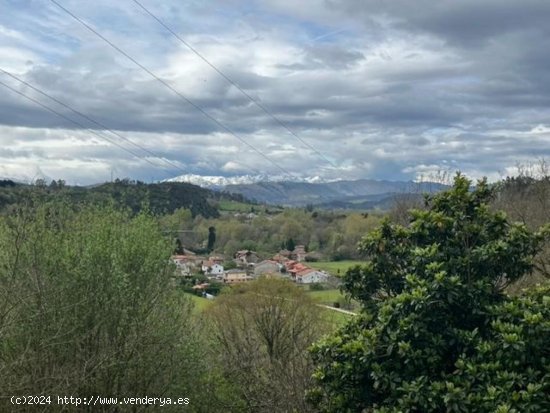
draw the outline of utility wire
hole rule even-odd
[[[85,130],[86,130],[104,140],[105,140],[131,154],[139,159],[142,159],[148,163],[155,167],[159,167],[159,165],[152,162],[129,149],[108,138],[97,132],[92,129],[86,127],[83,124],[68,117],[35,99],[21,92],[5,83],[0,80],[0,84],[13,92],[38,105],[50,112],[76,125]]]
[[[16,76],[0,68],[0,71],[32,89],[38,93],[48,98],[71,111],[72,112],[88,120],[103,129],[111,133],[136,147],[141,149],[145,152],[154,157],[181,171],[185,174],[189,172],[176,164],[161,156],[156,154],[153,152],[134,142],[130,139],[109,128],[100,122],[95,120],[89,116],[75,109],[45,92],[27,82]],[[246,168],[259,175],[262,175],[261,171],[247,165]],[[160,166],[159,164],[154,166]]]
[[[173,167],[181,171],[186,175],[189,171],[183,169],[176,164],[134,142],[130,139],[109,128],[100,122],[85,114],[75,109],[69,105],[63,102],[31,84],[11,73],[5,70],[0,67],[0,71],[42,95],[46,97],[76,114],[93,123],[103,129],[113,134],[123,140],[142,150],[148,154]],[[261,172],[249,166],[246,167],[257,174],[261,174]],[[142,158],[148,162],[146,158],[141,157],[133,152],[130,152],[135,156]],[[44,107],[43,105],[31,98],[25,97]],[[163,165],[151,164],[157,167]],[[110,143],[116,144],[109,140]],[[22,94],[16,91],[16,92],[23,96]],[[59,113],[53,112],[57,115]],[[72,120],[68,119],[70,121],[74,123]],[[78,125],[84,126],[79,123]],[[89,130],[91,128],[85,128]]]
[[[164,80],[159,77],[153,72],[135,59],[126,52],[109,40],[80,18],[55,0],[51,0],[49,1],[105,42],[112,48],[121,54],[170,90],[183,100],[200,112],[211,121],[230,134],[271,163],[278,169],[282,171],[285,175],[292,176],[293,174],[284,168],[265,154],[218,120],[203,109],[203,108],[196,104],[181,93]]]
[[[138,0],[131,0],[137,5],[146,13],[155,20],[183,44],[201,59],[227,81],[242,93],[246,97],[257,106],[265,113],[281,126],[289,133],[297,139],[304,145],[316,153],[320,157],[330,164],[331,166],[336,167],[336,165],[313,146],[304,140],[273,113],[267,107],[256,100],[220,69],[213,64],[209,60],[190,44],[186,41],[147,8]]]
[[[0,72],[1,72],[7,75],[53,101],[94,124],[136,147],[142,150],[148,154],[156,158],[185,173],[188,172],[176,164],[155,153],[140,145],[111,129],[87,115],[73,108],[69,105],[63,102],[34,86],[24,80],[5,70],[0,67]]]

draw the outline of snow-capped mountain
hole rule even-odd
[[[241,185],[252,184],[260,182],[294,182],[317,183],[323,183],[335,181],[336,180],[326,180],[318,176],[310,177],[297,177],[265,175],[244,175],[227,177],[221,176],[204,176],[192,174],[186,174],[165,180],[164,182],[185,182],[208,188],[220,188],[229,185]]]

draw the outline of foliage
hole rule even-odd
[[[288,249],[287,241],[292,238],[294,245],[304,245],[318,259],[323,256],[330,259],[337,257],[342,259],[359,258],[359,253],[355,245],[362,235],[375,228],[382,218],[376,214],[370,214],[366,216],[356,213],[345,215],[321,210],[314,218],[311,213],[305,213],[303,209],[286,209],[277,215],[271,215],[261,212],[254,219],[241,216],[225,215],[215,219],[204,219],[200,217],[195,218],[192,228],[196,231],[197,237],[196,243],[206,242],[208,235],[208,228],[213,225],[216,229],[216,239],[215,252],[231,256],[237,251],[247,249],[255,250],[263,257],[267,258],[272,256],[281,249]],[[187,248],[192,246],[183,242]],[[189,236],[188,241],[194,240]]]
[[[442,412],[537,412],[550,410],[550,354],[547,343],[550,339],[550,289],[544,288],[520,297],[510,298],[503,293],[505,286],[531,271],[533,259],[549,230],[533,233],[523,225],[509,223],[503,213],[491,211],[487,205],[493,193],[484,181],[479,182],[475,190],[470,191],[470,181],[458,174],[450,191],[427,198],[427,209],[414,211],[412,223],[407,228],[386,222],[362,241],[361,248],[369,258],[363,266],[350,269],[344,279],[345,290],[363,305],[365,311],[337,333],[314,346],[312,352],[317,368],[315,374],[316,385],[310,393],[310,400],[323,412]]]
[[[119,207],[131,209],[135,214],[145,208],[156,214],[172,213],[179,208],[188,208],[194,216],[201,215],[208,217],[219,217],[218,211],[207,201],[214,193],[206,189],[186,183],[167,183],[147,184],[138,181],[116,180],[116,181],[91,187],[68,186],[60,182],[47,186],[38,182],[33,185],[25,185],[21,184],[13,185],[0,185],[0,208],[4,209],[11,205],[23,203],[31,196],[40,196],[44,200],[50,200],[62,197],[69,199],[74,203],[84,203],[102,205],[114,203]]]
[[[0,387],[5,394],[24,395],[102,395],[107,396],[166,395],[192,397],[200,359],[196,332],[191,321],[192,303],[169,286],[173,269],[169,264],[171,246],[161,233],[154,218],[143,212],[136,216],[108,207],[91,206],[76,208],[60,201],[34,207],[25,207],[8,217],[0,218]],[[0,411],[18,411],[3,397],[0,403]]]
[[[517,165],[519,174],[515,177],[509,177],[497,184],[497,196],[493,203],[495,208],[504,210],[511,219],[522,222],[530,229],[535,229],[550,221],[550,165],[542,158],[538,163]],[[527,286],[535,281],[545,278],[550,279],[550,245],[547,245],[535,258],[536,277],[521,280],[513,286],[512,291],[516,291],[522,287]]]
[[[285,244],[285,248],[289,251],[294,251],[295,249],[295,245],[296,245],[293,239],[291,238],[289,238]]]
[[[309,290],[312,291],[321,291],[325,290],[325,286],[323,284],[319,283],[313,283],[309,285]]]
[[[216,239],[216,231],[214,226],[210,226],[208,230],[209,231],[208,236],[207,249],[210,253],[214,248],[214,246]]]
[[[249,412],[286,412],[295,411],[306,412],[312,410],[304,401],[304,393],[311,380],[312,366],[307,353],[307,348],[322,334],[324,321],[313,302],[303,290],[286,280],[270,278],[263,279],[237,286],[219,296],[209,310],[209,318],[212,322],[213,346],[225,376],[233,383],[238,385],[236,390],[244,405],[243,410]]]

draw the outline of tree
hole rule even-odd
[[[291,238],[289,238],[286,243],[286,249],[291,252],[294,251],[295,247],[295,243],[293,239]]]
[[[407,227],[386,222],[362,241],[360,247],[369,259],[363,266],[350,269],[344,277],[344,289],[363,305],[363,313],[335,334],[314,346],[312,354],[317,367],[315,374],[316,385],[310,393],[310,400],[324,412],[507,412],[529,412],[550,411],[550,388],[548,343],[550,339],[550,288],[546,287],[520,297],[509,297],[503,292],[506,286],[532,270],[533,258],[548,235],[548,227],[537,233],[530,232],[523,224],[510,224],[503,213],[491,211],[487,205],[493,193],[484,180],[472,191],[466,177],[457,174],[452,190],[426,198],[426,210],[412,211],[412,223]]]
[[[175,244],[174,254],[178,254],[180,255],[184,253],[184,249],[180,239],[176,237]]]
[[[210,253],[214,248],[214,246],[216,239],[216,230],[214,226],[210,226],[208,229],[209,233],[208,234],[208,240],[207,249]]]
[[[219,363],[229,381],[238,385],[236,390],[246,406],[244,411],[255,412],[307,412],[312,410],[304,401],[305,390],[311,383],[312,364],[307,354],[307,348],[320,337],[324,330],[319,310],[309,296],[302,290],[287,280],[275,279],[261,279],[256,281],[237,286],[219,296],[209,310],[209,318],[213,324],[213,334],[215,353],[219,358]]]
[[[191,382],[199,370],[198,346],[195,342],[196,332],[192,323],[192,303],[169,286],[173,270],[169,262],[172,246],[169,239],[163,236],[153,216],[143,213],[136,216],[107,207],[77,206],[56,202],[33,207],[23,207],[9,217],[0,217],[0,376],[0,389],[14,395],[42,394],[47,395],[111,395],[120,397],[140,395],[174,395],[191,394],[194,388]],[[14,406],[5,398],[0,398],[0,411],[28,411],[28,406]],[[146,406],[138,407],[134,411],[141,411]]]
[[[546,160],[542,159],[535,163],[516,165],[518,175],[514,177],[509,177],[497,184],[497,194],[493,203],[494,207],[505,211],[511,219],[519,221],[526,224],[528,228],[535,229],[550,221],[550,166]],[[544,250],[539,253],[535,260],[536,277],[530,277],[515,285],[514,289],[520,289],[530,283],[535,283],[545,277],[550,279],[550,246],[546,246]]]

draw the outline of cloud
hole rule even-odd
[[[78,126],[49,112],[0,86],[0,132],[2,175],[33,175],[37,166],[49,177],[89,183],[110,178],[112,168],[135,179],[159,179],[184,173],[161,159],[174,163],[190,174],[226,175],[259,172],[281,175],[275,164],[297,175],[342,178],[412,179],[433,168],[458,168],[476,177],[486,174],[496,179],[501,171],[512,171],[516,162],[550,155],[550,57],[541,47],[550,34],[550,4],[534,0],[519,2],[504,0],[427,2],[358,0],[294,1],[285,0],[254,2],[232,1],[143,3],[306,142],[331,160],[331,165],[292,135],[130,2],[83,2],[68,0],[61,2],[210,115],[273,160],[268,161],[112,49],[50,3],[36,0],[29,3],[8,2],[0,18],[0,66],[160,156],[158,160],[121,141],[145,158],[139,159],[84,130],[98,127],[1,73],[0,80],[84,125]]]

